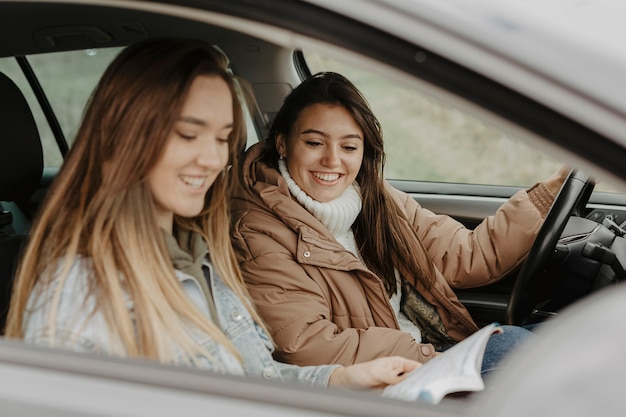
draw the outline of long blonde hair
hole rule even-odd
[[[209,321],[188,299],[175,276],[174,269],[154,214],[154,202],[145,178],[163,152],[168,137],[181,110],[191,83],[198,75],[218,75],[229,85],[233,99],[234,128],[229,138],[230,164],[237,170],[238,156],[245,141],[245,127],[233,77],[227,68],[226,58],[213,47],[199,40],[160,39],[141,42],[125,48],[108,67],[91,97],[74,144],[50,190],[46,201],[34,224],[28,245],[17,271],[5,334],[10,337],[22,338],[27,302],[37,283],[66,278],[68,268],[78,257],[91,259],[92,267],[88,288],[96,299],[96,308],[104,315],[112,342],[118,342],[114,354],[146,357],[168,362],[173,360],[172,341],[181,346],[191,359],[203,353],[190,336],[190,326],[203,331],[237,355],[234,347],[218,327]],[[225,171],[214,183],[207,194],[203,212],[193,218],[175,217],[175,227],[200,233],[207,242],[213,265],[224,281],[244,302],[257,322],[263,327],[263,323],[251,304],[230,241],[229,197],[236,175]],[[129,296],[134,305],[132,316],[127,307],[125,295]],[[59,275],[57,267],[63,258],[66,272]],[[59,301],[52,309],[55,317]]]

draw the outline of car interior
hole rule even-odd
[[[135,41],[151,37],[198,37],[213,41],[229,57],[233,70],[241,81],[240,86],[250,115],[249,140],[255,142],[265,129],[266,123],[279,108],[283,97],[298,80],[296,72],[284,74],[279,62],[292,59],[283,49],[262,40],[253,38],[238,32],[189,20],[132,10],[101,7],[83,7],[54,4],[39,7],[36,13],[30,13],[28,4],[1,4],[1,10],[8,10],[30,18],[15,20],[9,19],[2,29],[3,35],[15,33],[16,42],[0,44],[0,56],[13,58],[19,62],[29,83],[25,88],[32,89],[39,102],[34,104],[42,109],[62,153],[66,152],[69,140],[58,126],[57,117],[28,62],[28,56],[62,51],[122,47]],[[26,242],[32,221],[58,168],[45,168],[39,130],[30,107],[21,90],[7,75],[0,72],[0,197],[0,320],[3,327],[9,302],[12,279],[20,252]],[[41,20],[42,15],[55,16],[56,24],[51,27]],[[280,79],[263,78],[262,74],[272,74],[274,71]],[[255,93],[250,93],[250,85],[255,85]],[[45,14],[41,11],[46,8],[50,9]],[[247,65],[237,66],[240,61]],[[252,59],[256,65],[248,64]],[[284,80],[294,80],[290,84]]]
[[[3,327],[9,302],[13,274],[19,254],[27,239],[29,226],[36,209],[29,200],[39,185],[43,170],[43,152],[36,124],[26,100],[14,82],[5,75],[0,73],[0,146],[2,150],[0,158],[0,245],[0,319]]]
[[[34,107],[44,114],[44,119],[61,156],[71,147],[71,138],[59,125],[58,117],[30,63],[37,55],[68,51],[95,51],[108,48],[120,48],[142,39],[169,36],[203,38],[217,45],[229,58],[233,72],[238,77],[248,116],[248,145],[262,138],[273,116],[281,106],[283,97],[310,72],[300,52],[247,34],[244,30],[233,29],[238,22],[211,24],[189,16],[175,16],[119,7],[90,6],[46,3],[33,8],[27,3],[2,2],[0,6],[0,15],[5,17],[0,36],[13,42],[0,43],[0,58],[15,60],[28,84],[19,85],[0,70],[0,219],[0,310],[3,320],[7,310],[12,278],[20,251],[27,239],[30,226],[59,167],[45,166],[41,142],[41,124],[36,124],[33,115]],[[394,181],[394,185],[415,196],[425,206],[440,213],[452,215],[471,228],[494,210],[518,188],[493,187],[484,201],[478,198],[486,187],[475,185],[464,188],[463,204],[471,206],[469,211],[445,195],[447,190],[458,190],[456,185],[427,182]],[[592,255],[583,255],[583,246],[575,250],[583,264],[568,259],[568,265],[551,270],[573,295],[540,313],[533,320],[540,321],[552,315],[555,311],[599,286],[596,279],[599,275],[609,286],[624,276],[622,262],[602,259],[607,253],[585,249]],[[505,322],[509,300],[519,269],[505,279],[486,288],[460,290],[458,295],[480,325],[495,321]],[[583,200],[591,199],[589,205],[583,205],[578,216],[582,218],[592,218],[596,224],[610,218],[615,230],[622,233],[621,224],[626,218],[626,201],[623,195],[615,194],[590,195],[590,190]],[[586,222],[581,229],[570,225],[567,233],[575,243],[576,236],[589,235]],[[28,101],[23,97],[28,91],[37,101]],[[615,234],[603,242],[611,248]],[[581,264],[587,270],[580,275]],[[13,14],[20,19],[11,19]]]
[[[67,51],[86,57],[98,56],[113,57],[121,48],[146,38],[187,37],[206,39],[225,53],[238,80],[247,122],[248,146],[263,138],[284,97],[302,80],[317,70],[299,49],[289,48],[291,34],[265,30],[260,21],[278,22],[280,16],[245,16],[260,25],[253,32],[246,27],[251,22],[220,14],[226,2],[208,1],[215,13],[198,16],[191,9],[162,7],[161,14],[134,2],[132,6],[116,1],[101,1],[91,5],[28,1],[20,2],[0,1],[0,39],[11,41],[0,41],[0,330],[2,365],[23,365],[30,371],[39,365],[47,371],[59,370],[81,376],[103,376],[125,391],[127,382],[150,383],[159,388],[174,387],[175,395],[199,393],[212,400],[224,398],[243,405],[241,391],[246,399],[265,403],[269,400],[290,405],[287,416],[303,410],[346,415],[416,415],[414,406],[350,396],[343,392],[336,393],[344,402],[338,410],[330,397],[321,397],[313,389],[256,384],[254,380],[223,376],[213,379],[184,368],[176,376],[156,367],[132,368],[133,362],[116,360],[98,362],[98,358],[52,350],[51,357],[36,360],[44,349],[33,347],[35,355],[27,356],[21,343],[2,338],[15,271],[33,223],[66,153],[71,149],[73,132],[80,120],[80,112],[107,61],[77,61],[63,82],[47,77],[45,69],[37,66],[38,59],[59,55],[54,59],[65,60]],[[626,194],[597,187],[594,180],[575,169],[571,186],[566,189],[531,252],[530,261],[522,264],[503,279],[489,286],[454,290],[479,326],[494,322],[532,325],[554,317],[564,308],[594,292],[626,280]],[[558,136],[581,146],[597,136],[550,110],[536,118],[537,107],[523,96],[497,90],[494,83],[442,59],[431,68],[420,66],[411,67],[420,56],[405,61],[389,59],[379,52],[389,45],[375,43],[364,61],[377,61],[376,70],[392,79],[399,69],[417,81],[410,87],[425,85],[424,92],[439,88],[484,106],[488,113],[510,98],[512,105],[498,112],[535,133]],[[472,229],[523,186],[507,184],[464,183],[454,180],[389,178],[389,182],[434,212],[451,216]],[[55,102],[49,92],[65,87],[84,68],[95,74],[92,82],[71,103]],[[467,415],[469,409],[461,398],[434,408],[419,409],[433,416]],[[338,30],[329,36],[356,48],[371,41],[366,37],[357,39],[346,36],[350,28],[342,18],[335,16]],[[27,379],[29,395],[25,402],[31,402],[33,392],[42,397],[53,391],[48,381],[35,385]],[[413,55],[413,50],[398,42],[399,54]],[[65,106],[74,108],[75,118],[66,121]],[[105,395],[86,401],[111,403]],[[0,383],[13,384],[16,380],[3,376]],[[602,153],[597,148],[589,154],[594,158]],[[46,415],[71,415],[44,410]],[[434,143],[430,149],[440,149],[441,143]],[[347,67],[354,62],[346,55]],[[392,158],[405,151],[399,148]]]

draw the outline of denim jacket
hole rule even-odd
[[[269,337],[253,320],[246,307],[232,291],[226,286],[206,259],[203,265],[208,276],[220,327],[241,355],[243,368],[229,351],[200,330],[192,332],[194,338],[212,357],[196,358],[195,366],[216,372],[256,376],[271,380],[302,383],[312,385],[326,386],[331,373],[339,365],[308,366],[304,367],[277,362],[272,357],[273,347]],[[126,356],[119,344],[111,339],[102,313],[94,310],[95,298],[88,290],[87,279],[90,273],[90,260],[80,259],[72,265],[60,294],[59,307],[56,317],[56,331],[52,334],[49,323],[52,300],[59,280],[55,279],[45,290],[41,284],[37,284],[28,302],[24,323],[24,341],[34,344],[70,348],[77,351]],[[176,275],[185,293],[203,314],[210,318],[209,306],[199,283],[194,277],[177,270]],[[173,363],[180,365],[189,363],[181,354]],[[132,310],[133,304],[129,297],[127,301],[128,308]]]

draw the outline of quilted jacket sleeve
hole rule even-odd
[[[481,222],[474,230],[470,230],[449,216],[438,215],[420,206],[411,196],[392,188],[392,193],[406,212],[408,218],[415,228],[431,259],[450,285],[455,288],[464,288],[480,286],[490,283],[504,276],[521,263],[527,254],[542,224],[554,197],[546,187],[539,183],[528,190],[517,192],[492,215]]]

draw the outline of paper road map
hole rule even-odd
[[[455,392],[472,391],[482,391],[485,387],[481,374],[482,361],[488,339],[491,335],[503,331],[496,322],[484,327],[477,332],[452,347],[420,367],[411,372],[405,380],[398,384],[386,387],[383,391],[382,396],[386,397],[413,401],[417,400],[435,404],[439,403],[445,395]]]

